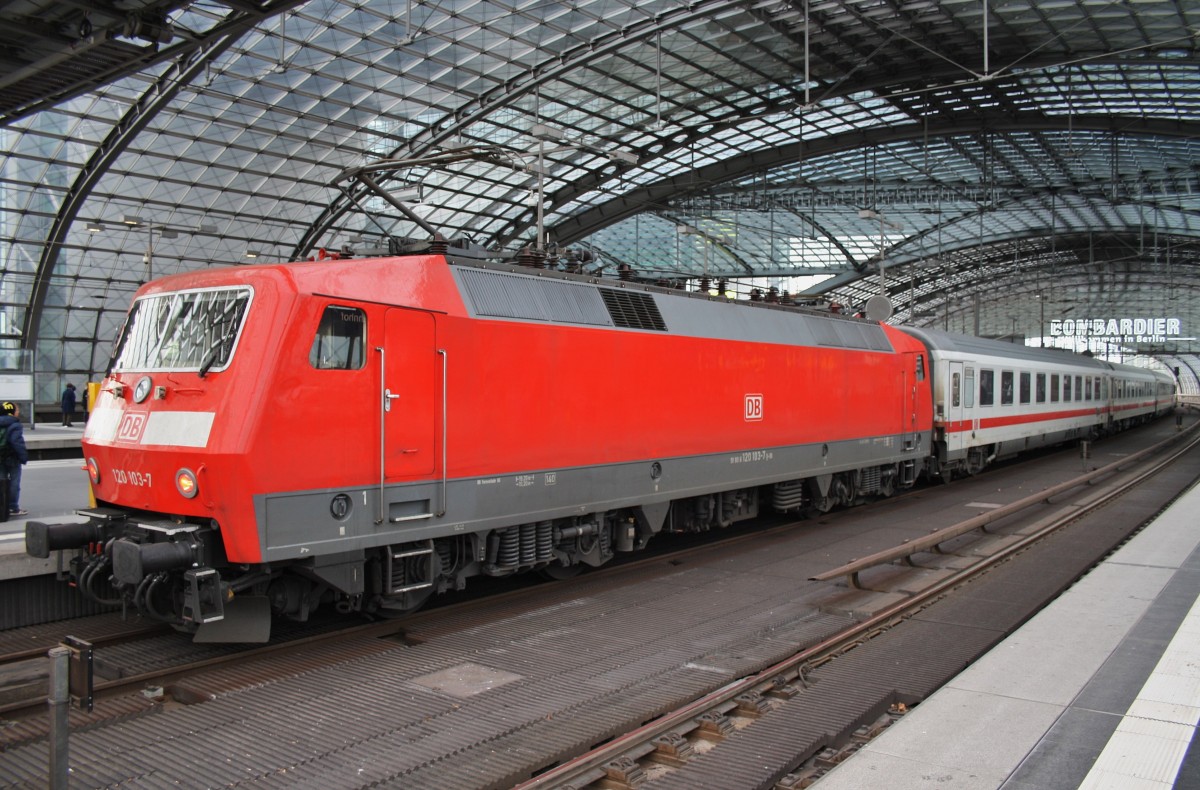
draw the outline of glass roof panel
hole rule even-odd
[[[933,256],[959,259],[953,277],[1000,276],[1013,269],[1010,247],[1023,237],[1065,239],[1094,252],[1086,234],[1120,234],[1128,245],[1150,237],[1196,233],[1200,72],[1186,14],[1176,3],[1101,4],[1016,2],[987,7],[989,48],[983,49],[983,6],[973,0],[912,4],[814,3],[809,21],[796,4],[710,3],[695,7],[659,0],[588,0],[566,5],[524,0],[507,5],[471,0],[425,3],[314,0],[261,22],[159,107],[152,83],[175,67],[169,60],[0,128],[0,236],[10,240],[6,272],[43,267],[47,233],[63,253],[44,275],[54,280],[79,275],[139,281],[146,235],[117,227],[127,214],[152,225],[215,228],[155,243],[155,269],[186,270],[218,260],[241,262],[251,245],[279,260],[383,227],[403,236],[424,234],[375,198],[370,218],[348,204],[333,180],[343,169],[382,157],[423,155],[470,142],[502,147],[518,167],[485,164],[405,175],[424,190],[417,211],[445,232],[511,248],[534,238],[538,146],[563,148],[544,156],[545,225],[552,237],[586,242],[602,256],[657,272],[721,271],[734,277],[817,269],[871,279],[880,255],[897,274]],[[192,4],[176,14],[176,23],[201,37],[235,13],[225,6]],[[49,338],[73,323],[74,298],[65,299],[66,320],[45,318]],[[562,134],[543,143],[531,133],[537,123]],[[119,309],[121,300],[105,289],[104,311]],[[118,126],[143,129],[127,139],[113,132]],[[97,220],[106,229],[88,234],[81,226]]]

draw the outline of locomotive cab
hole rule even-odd
[[[43,558],[60,549],[74,552],[70,572],[82,594],[99,603],[125,606],[210,641],[264,641],[269,634],[271,612],[303,620],[323,602],[345,611],[376,609],[385,586],[394,605],[411,609],[430,591],[434,552],[391,547],[380,529],[425,522],[434,517],[441,373],[431,312],[403,306],[417,300],[411,293],[390,293],[385,304],[360,298],[383,268],[300,264],[217,270],[178,275],[148,284],[137,296],[121,332],[84,435],[83,446],[95,506],[79,512],[85,523],[27,523],[26,552]],[[393,259],[387,269],[400,289],[409,287],[405,262],[421,267],[431,259]],[[385,497],[384,484],[403,488],[401,495]],[[347,272],[360,276],[347,288]]]
[[[124,600],[143,613],[189,628],[222,620],[234,590],[214,567],[226,559],[220,535],[221,521],[212,506],[214,458],[229,453],[217,419],[236,412],[237,389],[229,371],[256,292],[248,283],[168,289],[156,284],[143,289],[127,316],[84,433],[83,448],[95,507],[79,512],[87,520],[81,524],[27,523],[26,552],[43,558],[58,549],[77,549],[70,568],[83,595],[108,605]]]

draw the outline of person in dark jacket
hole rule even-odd
[[[23,434],[23,428],[19,418],[19,406],[12,402],[6,401],[0,404],[0,431],[4,432],[7,438],[6,445],[7,449],[2,460],[3,465],[8,477],[9,501],[9,516],[27,516],[27,511],[21,509],[19,503],[22,466],[28,462],[28,453]]]
[[[62,425],[68,427],[72,427],[73,415],[76,402],[76,393],[74,384],[67,383],[61,398]]]

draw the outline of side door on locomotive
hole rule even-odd
[[[393,524],[428,521],[444,510],[444,444],[445,440],[447,353],[436,345],[437,329],[434,313],[414,309],[388,308],[383,317],[383,333],[373,351],[378,358],[379,376],[380,504],[379,520]],[[434,484],[439,477],[443,483],[439,493]]]

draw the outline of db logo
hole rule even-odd
[[[122,417],[116,437],[117,441],[138,442],[146,425],[147,417],[145,413],[127,413]]]
[[[763,395],[759,394],[747,394],[745,397],[745,421],[761,421],[763,418]]]

